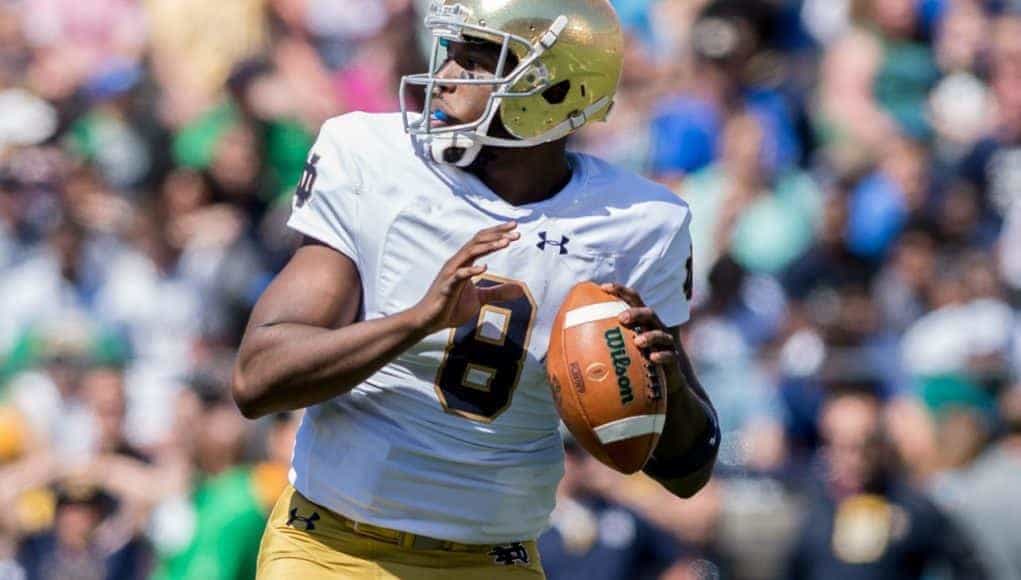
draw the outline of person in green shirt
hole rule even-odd
[[[245,440],[245,426],[238,411],[222,391],[213,387],[199,387],[194,398],[199,404],[196,415],[188,419],[195,436],[190,442],[194,487],[188,499],[168,509],[166,504],[157,513],[156,524],[191,531],[190,538],[173,549],[156,539],[161,552],[154,576],[155,580],[249,580],[255,576],[258,549],[269,509],[286,484],[287,462],[297,422],[296,415],[287,414],[276,417],[269,429],[267,441],[268,460],[259,464],[244,464],[239,461]]]

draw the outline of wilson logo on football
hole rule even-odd
[[[622,405],[626,405],[632,402],[634,398],[628,371],[632,361],[627,355],[626,346],[623,335],[619,327],[615,327],[605,332],[604,336],[611,355],[616,376]]]

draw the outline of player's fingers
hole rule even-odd
[[[455,284],[462,282],[485,272],[487,268],[486,264],[476,266],[468,266],[457,269],[452,277],[451,282]]]
[[[502,234],[497,238],[481,242],[474,242],[462,248],[448,263],[449,268],[457,268],[471,265],[477,258],[487,255],[505,248],[520,237],[515,231],[510,233]]]
[[[660,328],[658,321],[653,309],[643,306],[641,307],[633,307],[621,313],[618,318],[622,324],[630,328],[640,327],[653,328]]]
[[[603,291],[618,297],[624,298],[621,295],[621,289],[624,287],[615,283],[604,283],[600,285],[600,286]]]
[[[664,349],[671,351],[675,350],[674,339],[670,334],[661,330],[654,330],[640,334],[635,340],[636,345],[643,349],[661,350]]]
[[[668,366],[677,363],[677,358],[676,351],[671,350],[655,351],[649,356],[649,360],[655,364],[664,366]]]
[[[470,252],[480,244],[493,243],[506,239],[510,241],[514,241],[520,237],[520,233],[513,231],[517,226],[517,223],[512,221],[488,228],[479,231],[469,240],[449,259],[445,265],[448,271],[452,271],[460,267],[470,264],[471,257]]]
[[[524,290],[520,284],[499,284],[499,285],[478,289],[479,302],[483,305],[498,302],[504,302],[518,299],[524,295]]]
[[[502,223],[502,224],[481,230],[473,237],[473,241],[478,241],[485,236],[489,236],[494,234],[499,235],[513,231],[517,227],[517,223],[513,221]]]
[[[505,237],[494,241],[477,244],[469,249],[468,253],[468,258],[471,259],[486,255],[507,247],[513,240]]]
[[[515,231],[508,232],[491,232],[478,234],[463,247],[465,248],[469,248],[480,243],[484,243],[493,242],[502,239],[516,240],[520,237],[520,233]]]
[[[479,258],[494,253],[507,247],[517,238],[509,237],[505,237],[495,241],[477,244],[469,248],[458,258],[462,261],[456,266],[464,266],[469,265]]]
[[[639,294],[634,290],[620,284],[612,283],[602,284],[601,288],[606,292],[619,297],[633,307],[640,307],[645,305]]]

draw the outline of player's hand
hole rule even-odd
[[[475,265],[476,260],[508,247],[514,241],[520,238],[514,221],[480,231],[445,263],[424,297],[413,309],[422,327],[430,333],[463,325],[477,315],[483,305],[519,298],[523,293],[521,286],[516,284],[501,284],[484,288],[477,287],[472,281],[473,277],[483,274],[486,270],[486,265]]]
[[[635,340],[637,346],[642,349],[650,361],[663,367],[668,379],[672,380],[672,373],[680,373],[677,349],[673,336],[652,309],[646,306],[638,293],[633,289],[617,284],[604,284],[600,287],[605,291],[616,296],[632,307],[620,314],[619,319],[622,325],[634,331],[638,334]]]

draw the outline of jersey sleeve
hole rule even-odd
[[[690,303],[692,287],[692,245],[690,233],[690,214],[686,211],[682,224],[670,233],[669,242],[659,251],[654,251],[642,258],[633,271],[627,285],[636,290],[647,305],[655,311],[666,327],[671,328],[687,322],[690,317]]]
[[[308,156],[304,171],[295,192],[292,203],[292,213],[286,225],[298,232],[328,245],[347,256],[359,265],[359,212],[361,185],[356,160],[346,151],[345,142],[351,138],[349,124],[344,122],[344,116],[326,121]]]

